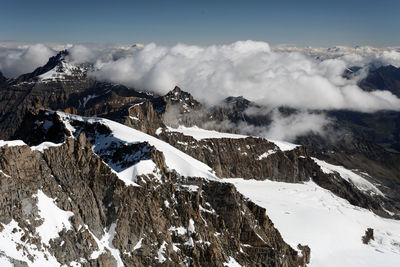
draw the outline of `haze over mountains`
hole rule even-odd
[[[265,42],[242,41],[231,44],[199,47],[181,44],[168,48],[154,44],[125,46],[0,43],[0,140],[0,211],[0,263],[12,266],[139,266],[143,265],[270,266],[392,266],[400,259],[400,64],[400,48],[347,47],[323,48],[271,47]]]

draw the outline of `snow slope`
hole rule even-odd
[[[72,120],[85,121],[89,123],[93,123],[96,122],[101,123],[109,128],[112,132],[113,137],[117,138],[128,143],[148,142],[151,145],[164,154],[166,163],[169,168],[175,170],[180,174],[184,176],[201,177],[209,179],[217,179],[217,178],[211,168],[205,164],[193,158],[188,155],[165,142],[142,132],[116,122],[107,119],[99,118],[89,118],[58,112],[57,113],[66,124],[67,128],[71,131],[75,131],[69,122]]]
[[[313,159],[321,168],[323,172],[328,174],[331,173],[338,172],[341,177],[354,185],[359,189],[365,192],[369,192],[383,196],[385,195],[378,189],[378,188],[368,181],[359,175],[350,170],[347,169],[342,166],[333,165],[328,163],[324,161],[313,158]]]
[[[248,137],[249,136],[235,134],[219,132],[212,130],[207,130],[200,128],[196,126],[190,127],[180,126],[177,128],[167,127],[168,131],[173,132],[178,132],[183,134],[187,136],[190,136],[198,140],[206,139],[211,138],[226,138],[239,139]]]
[[[376,215],[368,210],[353,206],[345,200],[335,196],[329,191],[317,186],[313,181],[302,184],[296,184],[268,181],[261,181],[237,179],[225,179],[225,181],[235,184],[239,192],[266,209],[266,212],[282,235],[285,241],[289,243],[292,247],[296,247],[299,242],[311,246],[311,266],[331,267],[342,266],[350,267],[355,266],[382,266],[399,266],[400,260],[400,221],[385,219]],[[363,244],[361,239],[367,228],[373,228],[375,239],[368,245]]]

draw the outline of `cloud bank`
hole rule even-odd
[[[98,60],[96,64],[97,71],[93,73],[97,78],[127,85],[135,88],[152,90],[163,95],[177,85],[194,95],[198,100],[212,105],[217,103],[228,96],[242,96],[259,104],[271,107],[284,106],[303,109],[347,109],[368,112],[373,112],[379,110],[400,110],[400,100],[388,91],[365,92],[357,86],[357,81],[361,78],[361,74],[348,81],[342,77],[343,72],[348,66],[364,64],[369,60],[358,54],[348,54],[338,58],[318,60],[299,52],[274,52],[266,42],[242,41],[226,45],[217,45],[204,47],[179,44],[172,47],[159,46],[155,44],[149,44],[131,55],[126,57],[111,61]],[[399,52],[391,51],[375,56],[396,65],[400,59]]]
[[[130,55],[142,47],[141,46],[119,45],[81,44],[76,45],[68,44],[52,43],[40,44],[6,41],[0,41],[0,71],[7,77],[12,78],[22,74],[28,73],[43,65],[48,61],[49,57],[53,56],[59,51],[66,49],[70,52],[69,59],[73,64],[88,63],[95,63],[98,61],[111,62]]]

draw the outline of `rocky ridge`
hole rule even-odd
[[[230,138],[208,138],[201,140],[174,131],[170,131],[166,124],[172,121],[164,116],[169,116],[168,110],[172,109],[181,110],[180,106],[176,104],[184,101],[175,101],[174,103],[163,101],[163,112],[157,112],[152,100],[145,100],[132,106],[129,111],[129,118],[127,117],[124,123],[129,126],[151,134],[169,143],[175,147],[210,166],[219,177],[241,177],[248,179],[264,180],[265,179],[288,182],[300,182],[312,179],[322,187],[331,191],[340,197],[347,199],[351,204],[372,210],[382,216],[391,217],[391,212],[398,215],[399,209],[397,203],[396,188],[381,187],[389,198],[366,194],[344,179],[338,174],[325,174],[311,157],[321,155],[312,150],[311,156],[305,147],[301,146],[289,151],[282,151],[271,142],[264,139],[251,137],[234,139]],[[195,123],[206,125],[208,120],[213,120],[218,116],[218,121],[240,117],[251,104],[244,99],[240,98],[228,98],[225,104],[210,111],[205,110],[202,106],[196,105],[192,112],[177,116],[176,125],[191,126]],[[332,163],[342,166],[342,161],[333,161],[330,157],[321,157]],[[378,180],[373,180],[370,176],[360,173],[364,178],[378,184]],[[174,96],[176,91],[183,92],[180,88],[176,88],[168,94]],[[345,165],[354,170],[352,165]],[[304,141],[308,146],[314,143],[308,144]],[[350,162],[355,160],[350,158]]]

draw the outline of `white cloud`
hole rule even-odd
[[[347,80],[342,77],[344,69],[356,63],[364,64],[368,59],[356,54],[349,54],[334,59],[318,60],[299,52],[273,52],[266,42],[242,41],[227,45],[218,45],[203,47],[180,44],[172,47],[157,46],[156,44],[148,44],[130,56],[121,58],[115,61],[107,61],[99,60],[96,65],[98,69],[93,75],[101,79],[109,80],[137,88],[153,90],[163,95],[177,85],[193,94],[198,99],[209,104],[214,104],[229,96],[236,96],[241,95],[248,99],[260,104],[272,107],[283,106],[305,109],[348,109],[369,112],[385,109],[394,110],[400,110],[400,99],[388,92],[366,92],[360,89],[356,84],[358,77],[353,80]],[[389,58],[396,58],[389,51],[376,54],[375,59],[389,62]]]
[[[272,118],[272,123],[265,129],[259,135],[270,139],[279,140],[294,141],[297,137],[306,135],[311,133],[323,136],[327,135],[327,127],[331,122],[325,115],[321,114],[315,114],[304,111],[289,115],[290,116],[283,116],[280,112],[274,111]]]
[[[73,46],[69,49],[71,60],[72,62],[77,64],[82,63],[94,63],[98,61],[104,61],[106,62],[113,61],[130,56],[135,52],[143,46],[139,45],[121,45],[117,46],[113,45],[88,44],[78,44]]]
[[[47,46],[42,44],[36,44],[19,47],[21,46],[11,47],[0,47],[0,71],[7,77],[15,77],[21,74],[31,72],[38,67],[45,64],[51,56],[55,55],[56,52]]]
[[[254,135],[270,139],[276,140],[295,141],[297,137],[304,136],[311,133],[325,137],[332,136],[336,134],[331,128],[332,119],[328,118],[325,114],[312,112],[305,110],[298,110],[289,114],[281,113],[278,108],[273,109],[255,108],[250,108],[245,111],[248,116],[261,115],[269,116],[271,122],[268,126],[257,126],[249,124],[246,122],[241,122],[233,127],[238,132],[247,135]]]

